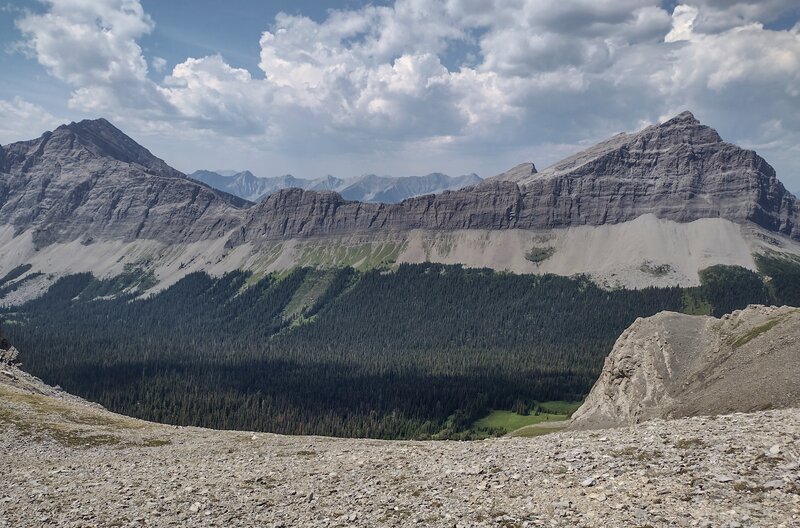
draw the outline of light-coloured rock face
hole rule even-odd
[[[800,406],[800,308],[750,306],[719,319],[666,312],[644,319],[639,319],[621,335],[606,360],[600,376],[583,405],[573,416],[570,427],[576,429],[601,428],[633,424],[652,419],[745,412],[773,408]]]

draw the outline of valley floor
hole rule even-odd
[[[163,426],[120,416],[45,386],[15,368],[0,368],[0,527],[179,526],[631,526],[800,527],[800,409],[646,423],[633,428],[588,432],[560,432],[536,438],[505,438],[476,442],[412,442],[296,437]]]

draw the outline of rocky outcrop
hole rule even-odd
[[[157,239],[166,242],[183,242],[220,237],[241,221],[240,211],[250,203],[190,180],[142,147],[105,120],[100,119],[61,126],[37,139],[6,146],[0,177],[0,223],[13,225],[19,232],[32,229],[37,246],[80,239],[88,243],[97,238],[128,241],[139,238]]]
[[[652,419],[721,414],[800,406],[800,308],[750,306],[720,319],[666,312],[644,319],[639,319],[622,334],[607,358],[599,378],[583,405],[574,413],[570,428],[585,429],[629,425]]]
[[[487,181],[497,180],[498,181],[509,181],[517,183],[522,181],[526,181],[537,173],[537,170],[533,162],[527,162],[518,165],[507,171],[498,175],[488,178]]]

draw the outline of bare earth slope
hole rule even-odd
[[[117,415],[50,387],[5,363],[0,369],[0,527],[187,526],[552,526],[575,527],[636,526],[749,526],[794,527],[800,523],[800,411],[793,409],[649,423],[602,432],[564,432],[531,439],[507,438],[478,442],[412,442],[296,437],[164,426]]]
[[[573,416],[571,428],[582,429],[634,424],[651,419],[743,412],[800,405],[800,308],[750,306],[719,319],[666,312],[644,319],[639,319],[621,335],[605,362],[601,375],[583,405]]]

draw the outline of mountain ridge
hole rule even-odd
[[[190,174],[189,177],[207,184],[215,188],[254,202],[258,202],[281,189],[296,188],[313,191],[336,191],[346,200],[379,203],[397,203],[405,199],[422,195],[439,193],[448,190],[455,190],[478,183],[482,180],[474,173],[456,177],[452,177],[441,173],[432,173],[422,176],[391,177],[366,174],[359,177],[342,179],[329,175],[323,178],[311,179],[296,178],[290,174],[274,177],[258,177],[248,170],[233,173],[229,177],[215,171],[199,170]]]
[[[767,162],[753,152],[722,141],[716,131],[700,123],[688,112],[633,134],[621,134],[538,172],[533,163],[521,164],[500,175],[461,189],[409,198],[397,203],[354,202],[331,190],[280,189],[256,204],[214,189],[171,168],[105,120],[84,121],[63,126],[34,140],[5,145],[0,153],[0,244],[5,251],[0,258],[0,272],[28,263],[45,275],[89,271],[100,274],[119,274],[129,265],[152,271],[159,285],[168,285],[191,271],[222,273],[239,268],[263,274],[302,265],[370,267],[429,261],[527,273],[586,274],[608,286],[697,285],[699,270],[715,263],[757,268],[753,255],[770,252],[800,255],[797,197],[786,191]],[[317,188],[334,187],[339,181],[331,177],[318,182]]]

